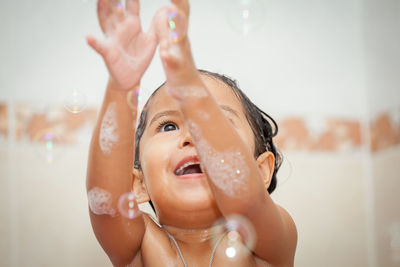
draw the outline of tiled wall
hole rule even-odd
[[[280,131],[276,140],[285,157],[284,163],[278,174],[278,187],[272,195],[273,199],[288,210],[295,220],[300,235],[296,257],[296,266],[366,266],[375,260],[376,264],[368,266],[397,266],[392,259],[400,248],[392,247],[395,236],[389,230],[400,221],[400,214],[398,210],[400,181],[400,165],[395,163],[400,160],[400,109],[394,109],[370,118],[367,123],[345,118],[323,118],[316,116],[303,116],[277,118]],[[30,103],[2,103],[0,107],[0,173],[2,177],[0,192],[0,210],[2,214],[0,234],[4,237],[0,244],[0,266],[111,266],[107,258],[95,238],[90,225],[85,188],[85,180],[88,146],[98,110],[90,107],[80,113],[72,114],[61,106],[42,108]]]
[[[308,116],[310,117],[295,116],[278,119],[279,131],[276,141],[280,149],[288,151],[338,152],[351,152],[361,150],[363,135],[371,137],[368,141],[371,151],[377,152],[400,144],[400,107],[380,114],[371,118],[369,122],[370,131],[367,135],[360,120],[343,118]],[[88,108],[77,114],[70,113],[61,106],[44,109],[38,109],[29,104],[17,103],[14,107],[14,111],[10,118],[15,120],[14,139],[18,141],[38,142],[43,141],[45,133],[52,133],[54,137],[54,142],[64,144],[85,144],[89,139],[96,120],[97,108]],[[0,138],[8,140],[10,131],[9,115],[10,109],[6,103],[0,103]]]

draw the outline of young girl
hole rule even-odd
[[[115,266],[293,266],[297,239],[296,227],[289,214],[281,207],[275,204],[269,195],[276,186],[276,172],[280,164],[280,157],[272,141],[276,132],[269,122],[273,120],[260,110],[240,91],[235,82],[224,76],[196,69],[186,33],[189,5],[187,0],[172,0],[170,6],[161,8],[155,15],[149,33],[141,32],[138,0],[126,0],[125,10],[120,3],[109,0],[98,0],[98,15],[101,27],[108,37],[104,42],[87,36],[88,44],[102,56],[109,71],[110,77],[98,121],[92,137],[88,166],[87,182],[90,216],[95,236]],[[142,112],[135,139],[137,94],[141,78],[152,59],[158,44],[167,80],[149,99]],[[137,211],[136,204],[151,201],[158,218],[157,223],[148,215]],[[128,196],[130,212],[126,217],[118,208],[120,197],[131,191]]]

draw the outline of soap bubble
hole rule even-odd
[[[133,219],[139,215],[140,215],[140,212],[138,208],[137,203],[135,199],[135,195],[134,192],[129,192],[124,194],[119,198],[118,205],[118,209],[121,215],[129,219]]]
[[[127,97],[127,102],[129,107],[134,110],[139,110],[142,103],[142,97],[141,90],[139,86],[136,87],[128,92]]]
[[[231,2],[229,8],[228,17],[228,21],[234,30],[240,32],[243,36],[247,36],[251,30],[262,25],[265,14],[265,8],[263,0],[235,0]]]
[[[124,1],[120,0],[110,0],[109,3],[111,4],[115,7],[119,9],[123,9],[124,7]]]
[[[184,18],[184,15],[179,13],[179,12],[174,11],[170,11],[168,14],[168,24],[170,31],[170,38],[173,42],[177,42],[181,40],[185,37],[186,33],[186,22]]]
[[[34,140],[37,144],[36,151],[40,156],[45,158],[48,163],[52,163],[57,154],[56,145],[59,141],[59,139],[56,134],[55,134],[50,130],[45,130],[45,131],[38,133],[34,138]]]
[[[74,114],[76,114],[82,112],[85,108],[87,104],[87,102],[86,95],[82,92],[78,90],[74,90],[68,94],[64,101],[64,108],[68,111]]]
[[[219,220],[214,224],[217,230],[214,236],[211,241],[211,246],[220,248],[215,250],[219,255],[219,257],[224,257],[230,260],[235,261],[243,258],[251,254],[251,252],[254,247],[256,239],[255,231],[253,226],[247,219],[242,216],[238,215],[231,215],[225,219]]]

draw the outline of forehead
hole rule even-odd
[[[231,88],[223,82],[215,78],[203,74],[201,76],[203,81],[214,98],[219,105],[223,105],[228,106],[241,113],[243,112],[242,106],[239,100]],[[153,115],[161,111],[166,110],[179,110],[179,106],[177,102],[170,96],[166,90],[164,84],[152,98],[149,103],[147,119],[152,118]]]

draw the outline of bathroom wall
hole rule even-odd
[[[245,36],[230,24],[227,15],[234,9],[236,1],[229,0],[211,1],[192,1],[190,29],[189,33],[197,67],[233,76],[252,100],[278,121],[280,131],[276,140],[285,158],[278,177],[280,183],[271,197],[290,212],[297,225],[299,237],[295,266],[398,266],[400,259],[400,212],[398,207],[400,182],[400,78],[400,0],[320,0],[288,1],[266,0],[252,3],[262,11],[254,20],[259,24]],[[88,32],[101,37],[96,17],[94,0],[53,1],[3,0],[0,4],[0,59],[0,235],[0,266],[112,266],[96,240],[90,226],[85,188],[85,181],[88,146],[107,80],[107,72],[101,59],[85,44],[84,37]],[[157,54],[142,82],[143,101],[165,79]],[[84,110],[76,114],[69,113],[62,105],[74,90],[86,97]],[[156,0],[150,2],[142,1],[143,25],[147,29],[154,11],[167,1]]]

